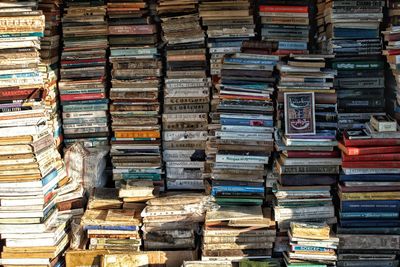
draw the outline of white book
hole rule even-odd
[[[55,204],[54,200],[53,200],[40,210],[30,210],[26,209],[24,210],[4,211],[0,211],[0,219],[15,218],[41,218],[45,216],[45,212],[47,209],[51,209]]]
[[[23,206],[27,204],[28,203],[31,205],[41,205],[45,204],[43,195],[35,195],[37,196],[22,197],[24,198],[18,197],[1,197],[0,200],[0,205],[3,206]]]
[[[16,233],[20,234],[29,233],[41,233],[45,232],[52,223],[56,220],[57,216],[57,212],[53,212],[53,213],[45,222],[38,224],[37,223],[33,224],[0,224],[0,233],[1,235],[9,233]]]
[[[65,231],[60,233],[56,236],[52,238],[51,237],[45,238],[34,238],[30,239],[26,238],[12,239],[6,239],[6,246],[9,247],[15,247],[13,248],[20,247],[34,247],[49,246],[53,246],[57,245],[60,240],[61,240],[67,235]]]
[[[17,258],[19,259],[0,259],[0,265],[17,265],[22,266],[27,264],[28,263],[31,265],[49,265],[50,263],[50,259],[46,258],[25,258],[27,259],[21,258]]]
[[[62,215],[58,214],[56,221],[55,221],[50,225],[49,226],[47,230],[41,233],[8,233],[2,234],[2,238],[5,239],[23,239],[50,238],[55,238],[65,231],[65,230],[71,219],[71,216],[67,215]]]

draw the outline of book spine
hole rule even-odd
[[[259,8],[260,12],[264,12],[281,13],[308,13],[308,6],[292,6],[274,5],[269,6],[263,5],[262,4]]]
[[[400,161],[356,161],[353,161],[349,162],[342,162],[342,168],[400,168]]]
[[[353,156],[347,155],[344,153],[342,153],[342,159],[344,162],[363,161],[400,161],[400,154],[395,153],[391,154],[381,154],[365,155]]]

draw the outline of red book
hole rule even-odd
[[[389,50],[385,51],[385,54],[390,55],[399,55],[400,53],[400,49],[392,49],[394,50]]]
[[[71,94],[61,95],[60,98],[61,101],[72,101],[87,100],[102,99],[105,97],[104,93],[92,93],[88,94]]]
[[[353,156],[356,155],[362,155],[379,154],[386,153],[384,154],[396,153],[400,153],[400,146],[396,146],[378,147],[347,147],[342,143],[344,142],[339,142],[338,145],[339,149],[345,153],[347,155]]]
[[[8,89],[4,90],[0,89],[0,100],[22,100],[29,99],[40,98],[43,91],[37,88],[32,88],[34,89]]]
[[[48,193],[46,193],[48,194],[44,196],[44,202],[45,204],[49,202],[51,200],[52,200],[55,195],[55,193],[56,192],[52,191]]]
[[[288,151],[287,153],[287,157],[290,158],[336,158],[340,157],[340,152],[338,151]]]
[[[352,139],[348,139],[345,137],[343,138],[344,142],[344,146],[361,146],[359,147],[367,146],[393,146],[400,145],[400,139],[398,138],[380,138],[360,139],[355,139],[357,140]]]
[[[400,161],[400,153],[396,154],[395,153],[389,154],[381,154],[363,155],[353,156],[347,155],[344,153],[342,153],[342,161],[346,162],[357,161]]]
[[[59,211],[63,211],[67,210],[78,209],[83,208],[84,204],[84,200],[81,198],[77,198],[79,199],[74,199],[58,203],[57,202],[57,207]]]
[[[262,12],[281,13],[308,13],[308,6],[290,6],[276,5],[268,6],[264,5],[260,5],[259,7],[259,11]]]
[[[358,162],[342,162],[342,168],[395,168],[400,168],[400,162],[398,161],[360,161]],[[400,169],[399,169],[399,173],[400,173]]]
[[[397,34],[391,34],[387,36],[388,37],[384,39],[387,41],[398,41],[400,37],[400,33],[395,33]]]

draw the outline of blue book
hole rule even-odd
[[[129,231],[137,231],[139,230],[139,226],[122,225],[123,226],[112,226],[94,225],[86,225],[82,228],[84,228],[84,230],[112,230]]]
[[[354,174],[350,175],[346,175],[343,173],[341,173],[339,177],[339,180],[342,181],[377,181],[375,182],[382,181],[400,181],[400,175],[396,174],[366,174],[360,175]]]
[[[56,169],[55,169],[52,171],[44,177],[41,180],[43,187],[49,183],[55,178],[57,177],[58,173]]]
[[[233,88],[247,89],[256,90],[265,90],[269,88],[269,85],[265,83],[255,84],[235,84],[224,83],[220,84],[222,85],[224,89]]]
[[[48,207],[43,211],[44,217],[47,217],[51,215],[56,208],[56,204],[54,203]]]
[[[375,29],[370,29],[350,28],[334,28],[334,35],[336,38],[340,38],[357,39],[379,38],[379,30]]]
[[[257,187],[239,186],[213,186],[212,189],[212,193],[223,192],[234,192],[253,193],[264,193],[264,187]]]
[[[68,67],[73,68],[77,68],[89,66],[90,67],[101,66],[105,66],[106,63],[104,62],[79,62],[75,63],[63,63],[62,66],[63,68],[68,69]]]
[[[138,173],[133,172],[129,173],[121,173],[122,178],[125,179],[148,179],[157,180],[157,181],[162,178],[160,173],[143,173],[145,172]]]
[[[253,59],[237,58],[224,58],[224,63],[242,64],[246,65],[248,64],[265,65],[276,65],[277,63],[277,61],[271,60]]]
[[[111,49],[111,56],[122,56],[131,55],[135,56],[135,55],[139,56],[146,55],[154,55],[158,53],[157,48],[130,48],[126,49]]]
[[[0,34],[0,38],[13,38],[30,37],[44,37],[44,33],[42,32],[28,32],[26,33],[8,33]]]
[[[62,106],[70,105],[74,105],[91,104],[107,104],[109,103],[109,99],[97,99],[95,100],[90,100],[74,101],[63,102]]]
[[[157,181],[161,180],[161,174],[153,173],[122,173],[121,175],[124,180],[135,179],[143,179]]]
[[[381,212],[375,211],[377,212],[340,212],[340,218],[343,220],[365,219],[377,219],[381,220],[388,219],[398,219],[399,217],[399,213],[397,212]]]
[[[230,125],[249,126],[259,126],[272,127],[273,125],[273,121],[271,120],[264,120],[246,119],[241,119],[235,118],[231,119],[227,118],[222,118],[221,117],[220,122],[222,125]]]
[[[307,42],[285,41],[279,41],[278,44],[278,49],[283,50],[307,50]]]
[[[26,72],[28,73],[24,73],[6,74],[0,75],[0,79],[6,79],[25,78],[29,78],[40,77],[41,75],[40,73],[36,72]]]
[[[311,251],[324,252],[329,251],[332,249],[322,247],[310,246],[293,245],[292,246],[292,250],[297,251]]]
[[[398,220],[368,220],[362,219],[364,220],[340,220],[340,225],[343,227],[350,227],[348,228],[355,227],[355,228],[362,227],[396,227],[400,226],[400,221]]]
[[[342,206],[340,208],[341,212],[399,212],[400,210],[400,201],[396,200],[364,200],[362,201],[341,201],[340,205]]]
[[[214,48],[221,47],[241,47],[242,43],[242,41],[230,41],[226,42],[213,42],[209,43],[209,47],[216,47]]]

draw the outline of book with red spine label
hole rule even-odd
[[[61,95],[60,98],[61,101],[69,101],[86,100],[93,100],[101,98],[105,98],[105,94],[103,93],[92,93],[88,94],[71,94]]]
[[[400,146],[391,146],[371,147],[349,147],[345,146],[343,142],[339,142],[338,145],[339,149],[341,150],[347,155],[353,156],[358,155],[380,154],[384,153],[388,154],[389,153],[400,153]]]
[[[353,156],[347,155],[344,153],[342,153],[342,161],[344,162],[363,161],[400,161],[400,153],[377,154],[365,155],[361,155]]]

